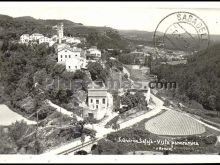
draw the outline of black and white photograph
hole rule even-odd
[[[190,160],[186,156],[213,156],[214,160],[220,162],[220,22],[220,3],[216,2],[120,2],[79,2],[63,2],[59,1],[45,2],[35,1],[37,2],[0,2],[0,162],[12,159],[17,156],[21,157],[32,156],[36,159],[33,163],[43,158],[58,157],[79,161],[91,158],[90,162],[100,161],[102,156],[113,156],[113,160],[123,155],[125,160],[142,161],[147,162],[148,156],[160,156],[162,161],[164,157],[185,156],[184,161]]]

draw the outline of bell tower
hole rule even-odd
[[[58,26],[57,31],[58,34],[56,35],[58,35],[59,43],[63,42],[62,41],[63,35],[64,37],[63,32],[63,23],[62,23]]]

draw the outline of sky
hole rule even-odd
[[[171,13],[179,11],[186,11],[195,14],[199,17],[205,22],[208,27],[210,34],[220,34],[220,2],[0,2],[0,14],[8,15],[13,17],[26,16],[31,16],[38,19],[65,19],[70,20],[77,23],[81,23],[85,25],[94,26],[106,26],[111,27],[116,29],[133,30],[154,31],[158,24],[163,18]]]

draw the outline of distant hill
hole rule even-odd
[[[61,19],[63,20],[50,19],[46,20],[40,19],[36,19],[32,17],[28,16],[18,17],[12,17],[5,15],[0,15],[0,39],[19,39],[20,36],[25,33],[31,34],[34,33],[40,33],[46,36],[51,36],[55,34],[56,34],[56,32],[52,27],[63,22],[64,26],[64,35],[69,36],[84,37],[90,41],[90,43],[95,45],[99,47],[100,48],[113,48],[124,49],[127,47],[127,43],[125,39],[121,37],[117,30],[114,29],[109,27],[84,26],[82,23],[76,23],[69,20]]]
[[[154,34],[154,32],[143,31],[133,30],[119,30],[120,35],[132,41],[137,43],[138,44],[142,44],[154,46],[153,40]],[[220,35],[210,35],[210,46],[216,44],[220,43]],[[179,48],[175,48],[175,50],[183,50],[180,48],[183,48],[183,43],[173,38],[174,41],[173,42],[177,44]],[[169,45],[166,46],[170,49],[173,49],[173,46]],[[197,34],[192,34],[192,36],[197,36]],[[162,35],[164,34],[162,32],[158,32]],[[170,38],[172,38],[171,36],[170,34]],[[188,35],[184,35],[182,36],[186,36]]]
[[[119,33],[126,38],[133,40],[139,40],[148,41],[152,41],[154,33],[154,32],[143,31],[131,30],[119,30]]]

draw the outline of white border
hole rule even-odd
[[[122,156],[116,155],[109,155],[111,156],[103,155],[85,155],[81,156],[77,155],[65,156],[60,156],[54,155],[49,157],[38,155],[37,156],[33,155],[0,155],[0,163],[175,163],[220,163],[220,155],[160,155],[162,156],[156,155],[120,155]],[[63,3],[82,3],[82,5],[86,3],[96,4],[101,5],[114,5],[117,3],[117,7],[118,6],[122,5],[123,7],[127,6],[128,7],[139,7],[141,3],[147,8],[165,8],[169,9],[174,8],[179,8],[183,9],[185,8],[190,9],[194,8],[209,9],[216,9],[220,10],[220,2],[5,2],[0,2],[0,5],[4,3],[11,3],[12,5],[21,4],[23,3],[33,5],[37,4],[50,5],[59,5]]]
[[[43,156],[37,155],[39,156],[31,155],[6,155],[4,156],[0,155],[0,163],[175,163],[219,163],[220,161],[220,156],[218,155],[161,155],[163,156],[155,155],[83,155],[55,156],[57,155],[49,156]]]

